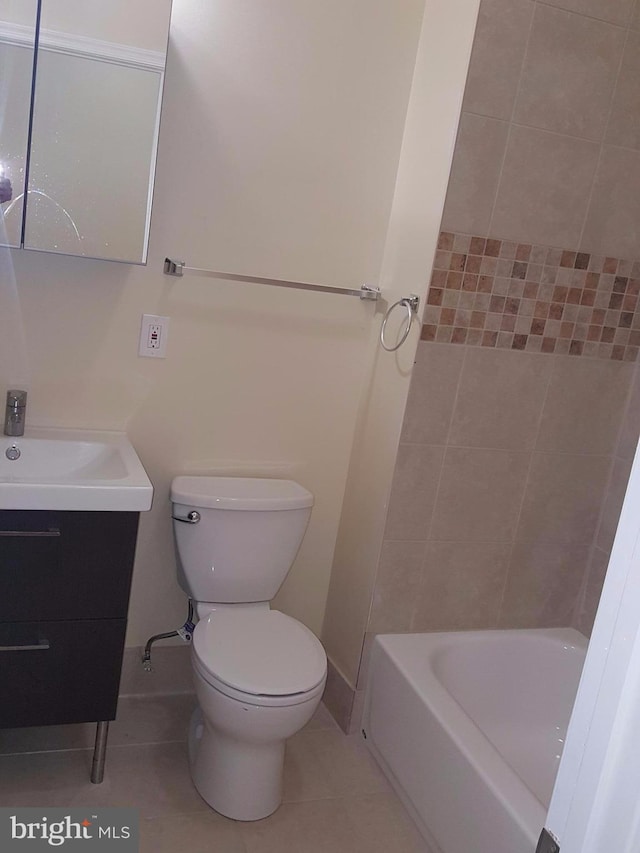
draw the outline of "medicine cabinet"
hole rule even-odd
[[[157,144],[172,0],[0,0],[0,200],[0,244],[12,247],[136,263],[146,262]]]

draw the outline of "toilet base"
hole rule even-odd
[[[201,710],[197,707],[192,716],[189,734],[189,755],[192,780],[202,798],[216,811],[229,818],[242,821],[254,821],[269,816],[278,808],[282,800],[282,781],[285,746],[285,740],[266,743],[242,743],[215,730],[205,722]]]

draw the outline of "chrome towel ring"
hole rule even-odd
[[[419,304],[419,297],[413,293],[393,303],[387,311],[382,323],[380,334],[380,342],[384,350],[388,352],[393,352],[398,350],[406,340],[410,331],[414,317],[417,317],[417,313]],[[406,309],[407,313],[403,330],[398,343],[393,346],[388,346],[385,341],[385,336],[386,326],[390,316],[394,309],[400,305]]]

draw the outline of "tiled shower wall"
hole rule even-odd
[[[640,90],[640,0],[482,0],[430,295],[402,433],[368,632],[575,625],[588,634],[597,604],[640,425],[640,393],[634,380],[640,339]]]
[[[608,486],[603,500],[599,521],[592,548],[590,562],[584,577],[583,583],[574,614],[573,625],[586,635],[590,633],[598,604],[631,468],[638,441],[640,429],[640,369],[636,367],[631,390],[614,454]]]
[[[629,0],[482,0],[442,227],[446,231],[621,258],[640,258],[640,65],[640,3]]]
[[[635,365],[608,360],[420,342],[399,451],[369,627],[370,632],[458,630],[479,628],[564,626],[577,623],[588,632],[602,579],[598,568],[610,548],[638,424],[638,394],[625,420]],[[599,545],[590,585],[584,587],[596,531]]]
[[[422,340],[526,351],[589,356],[635,363],[640,349],[640,262],[508,241],[441,232],[424,317]]]

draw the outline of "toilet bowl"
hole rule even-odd
[[[193,782],[201,795],[217,812],[238,820],[257,820],[274,812],[282,800],[282,770],[286,740],[310,720],[320,701],[326,680],[326,658],[321,644],[305,626],[286,615],[268,608],[243,608],[238,611],[227,607],[212,614],[198,623],[193,637],[192,662],[200,715],[192,720],[190,736],[190,763]]]
[[[203,799],[217,811],[230,818],[247,821],[262,819],[276,810],[282,800],[282,773],[286,739],[308,723],[320,701],[326,681],[326,655],[320,642],[305,625],[270,607],[269,602],[286,576],[304,533],[314,498],[294,481],[201,477],[177,477],[172,486],[172,511],[180,571],[179,580],[195,600],[199,621],[194,630],[191,656],[198,707],[192,718],[189,735],[189,756],[192,780]]]

